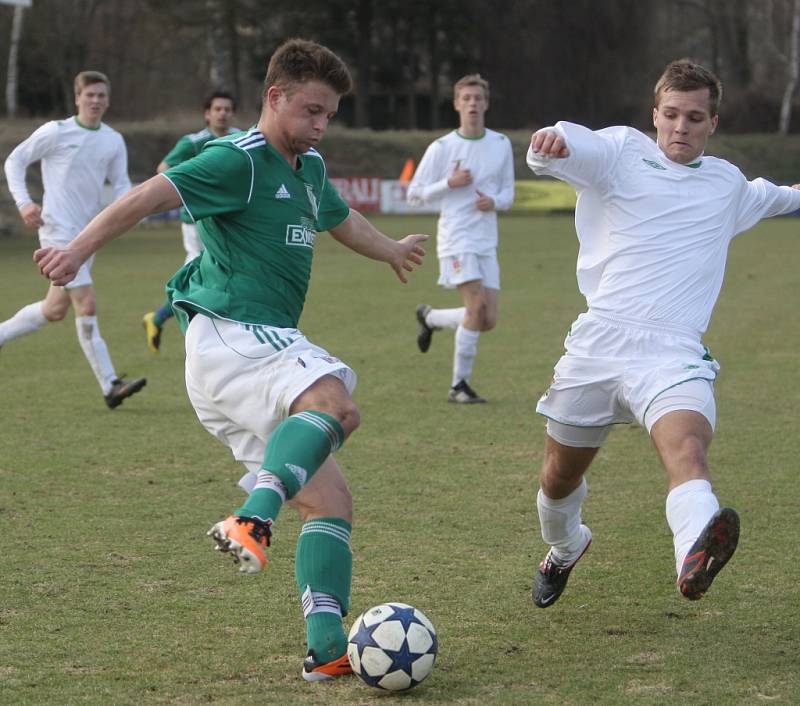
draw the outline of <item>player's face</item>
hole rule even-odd
[[[78,113],[78,119],[82,124],[94,127],[100,123],[104,114],[110,105],[108,86],[102,82],[88,85],[82,89],[80,93],[75,97],[75,103]]]
[[[485,95],[484,89],[480,86],[464,86],[458,91],[458,95],[454,99],[454,106],[460,117],[460,122],[462,127],[483,127],[485,114],[488,108],[488,101]]]
[[[210,108],[206,110],[204,114],[205,120],[210,130],[215,134],[221,136],[228,133],[234,112],[233,103],[230,99],[218,97],[212,100]]]
[[[275,115],[275,123],[285,148],[294,156],[304,153],[320,141],[328,126],[329,122],[335,115],[338,109],[340,97],[329,85],[317,80],[311,80],[304,83],[293,85],[289,92],[276,86],[269,87],[267,98]]]
[[[656,128],[658,145],[668,158],[680,164],[688,164],[696,160],[704,151],[708,140],[718,124],[718,116],[711,116],[709,89],[704,88],[691,91],[667,91],[662,94],[659,105],[653,109],[653,121]]]

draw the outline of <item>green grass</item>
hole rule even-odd
[[[240,469],[226,450],[200,427],[183,391],[181,335],[172,321],[157,357],[145,350],[140,316],[160,303],[162,283],[182,259],[178,227],[142,229],[108,246],[95,265],[100,324],[118,370],[149,377],[147,389],[111,413],[78,347],[71,320],[11,343],[0,352],[0,701],[9,704],[755,704],[800,702],[797,650],[800,619],[797,558],[798,380],[797,220],[767,222],[732,245],[726,284],[706,342],[723,365],[717,388],[719,423],[710,459],[718,495],[741,512],[744,532],[737,555],[704,600],[689,604],[674,589],[671,537],[664,518],[664,477],[645,433],[633,426],[616,429],[589,473],[591,494],[584,511],[596,539],[557,607],[540,611],[529,601],[532,571],[544,552],[535,517],[535,493],[544,426],[533,404],[548,383],[564,334],[583,305],[574,281],[576,242],[570,218],[507,218],[502,221],[500,324],[481,340],[474,384],[491,404],[462,408],[447,404],[453,337],[439,332],[425,357],[416,351],[413,309],[420,301],[455,307],[457,295],[436,288],[435,251],[409,285],[400,285],[385,265],[367,262],[320,235],[313,284],[302,326],[311,339],[354,366],[360,379],[355,395],[364,423],[338,455],[355,497],[353,615],[387,599],[409,602],[423,609],[439,630],[440,654],[433,674],[421,687],[403,696],[382,694],[353,679],[308,686],[299,677],[304,631],[293,579],[293,552],[299,524],[290,510],[281,515],[268,570],[257,577],[239,575],[213,552],[204,531],[238,504]],[[44,294],[45,284],[30,261],[34,240],[0,240],[1,320]],[[376,218],[378,225],[394,235],[434,229],[433,219]]]

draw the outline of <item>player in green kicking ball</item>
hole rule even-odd
[[[209,142],[200,155],[146,181],[96,217],[66,249],[42,248],[33,255],[42,273],[56,284],[65,285],[88,257],[107,242],[134,227],[144,216],[183,205],[198,224],[206,247],[201,256],[182,267],[166,287],[186,339],[186,385],[193,407],[206,429],[227,444],[248,470],[241,483],[250,493],[247,502],[209,531],[220,550],[231,553],[245,572],[259,572],[266,564],[265,551],[282,505],[288,501],[299,511],[303,524],[296,551],[296,576],[307,626],[308,654],[301,673],[307,681],[330,679],[350,672],[341,617],[348,611],[352,561],[349,543],[353,503],[343,475],[332,454],[359,425],[359,412],[351,397],[356,375],[346,364],[309,342],[297,327],[309,281],[316,232],[328,230],[337,241],[366,257],[388,263],[402,282],[425,255],[420,243],[428,237],[415,233],[395,242],[375,229],[362,215],[348,208],[328,181],[323,160],[314,148],[337,110],[340,98],[351,89],[351,78],[344,63],[326,47],[296,38],[278,47],[268,66],[261,117],[254,130]]]

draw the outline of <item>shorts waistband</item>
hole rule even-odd
[[[657,333],[666,333],[689,338],[697,341],[701,340],[701,333],[696,329],[678,324],[666,322],[658,322],[647,320],[625,317],[614,314],[610,315],[603,313],[599,313],[593,310],[590,310],[582,315],[589,319],[623,328],[629,328],[650,331]]]

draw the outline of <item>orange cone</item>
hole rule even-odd
[[[401,172],[398,180],[402,183],[409,183],[413,176],[415,170],[415,166],[414,159],[407,159]]]

